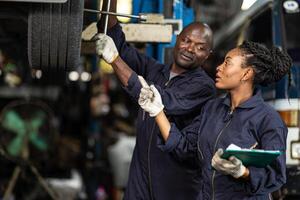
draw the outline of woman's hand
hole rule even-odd
[[[235,178],[240,178],[242,177],[247,178],[249,174],[249,172],[247,168],[242,164],[241,160],[240,160],[233,156],[230,157],[229,160],[223,159],[221,157],[222,153],[223,155],[223,151],[222,149],[218,149],[218,151],[214,154],[211,165],[218,171],[224,174],[227,174],[232,176]]]
[[[143,87],[142,88],[140,93],[138,102],[142,109],[143,109],[147,112],[148,112],[151,117],[155,117],[156,116],[163,110],[164,106],[162,103],[161,95],[160,94],[154,85],[149,86],[143,78],[139,76],[139,79]]]

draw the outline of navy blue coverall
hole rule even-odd
[[[181,131],[172,123],[170,133],[168,140],[164,143],[161,137],[158,141],[158,145],[164,152],[173,153],[175,158],[182,161],[194,160],[198,157],[200,167],[202,171],[203,184],[201,189],[202,191],[198,199],[213,200],[228,200],[269,199],[269,194],[282,186],[286,181],[286,172],[285,157],[287,129],[284,123],[277,112],[267,104],[263,100],[259,91],[256,91],[254,95],[239,106],[231,113],[230,108],[230,100],[229,95],[225,98],[219,98],[209,101],[203,108],[200,115],[196,117],[192,124]],[[248,167],[250,174],[250,180],[236,179],[229,175],[225,175],[213,169],[211,165],[212,157],[219,148],[226,149],[230,144],[234,144],[242,148],[249,148],[256,144],[257,143],[256,149],[273,150],[279,150],[283,152],[278,158],[265,168]]]
[[[171,156],[161,151],[157,146],[157,135],[160,135],[159,129],[153,119],[140,108],[138,115],[137,122],[137,136],[136,143],[130,168],[129,181],[125,193],[124,200],[190,200],[195,199],[199,192],[200,177],[199,170],[192,165],[178,162]],[[169,80],[170,74],[170,67],[159,63],[155,60],[140,53],[125,42],[125,37],[119,24],[118,24],[109,29],[108,34],[114,41],[121,57],[135,72],[130,78],[126,89],[131,96],[137,101],[140,93],[141,85],[136,74],[142,75],[146,79],[149,84],[154,84],[160,93],[165,107],[165,111],[170,120],[175,123],[180,129],[188,125],[199,113],[204,103],[214,97],[216,92],[213,80],[207,75],[201,67],[187,72],[177,76]]]

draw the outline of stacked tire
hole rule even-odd
[[[66,72],[77,68],[80,64],[81,34],[82,31],[83,17],[84,0],[69,0],[65,3],[33,3],[30,10],[28,20],[28,57],[30,66],[35,69],[41,69],[42,71],[61,72],[61,71]]]

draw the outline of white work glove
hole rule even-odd
[[[155,87],[154,85],[149,86],[143,78],[139,76],[139,79],[143,87],[141,89],[138,102],[142,109],[149,113],[149,114],[151,117],[155,117],[160,112],[163,110],[164,106],[162,103],[161,95]]]
[[[233,156],[230,157],[229,160],[223,159],[221,157],[222,153],[223,155],[223,151],[222,149],[218,149],[218,150],[213,156],[211,165],[218,171],[224,174],[233,176],[234,178],[238,178],[242,177],[245,173],[246,172],[246,168],[242,163],[240,160]]]
[[[107,63],[111,64],[117,58],[119,54],[114,42],[112,39],[112,38],[105,34],[101,33],[100,33],[93,37],[96,41],[96,54],[97,52],[98,56],[102,56],[102,57]]]
[[[142,76],[138,76],[138,78],[142,86],[138,101],[139,105],[144,105],[148,100],[153,98],[154,94],[152,90],[151,90],[149,85],[148,84]]]

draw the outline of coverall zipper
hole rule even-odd
[[[153,123],[153,125],[149,140],[148,151],[148,175],[149,185],[150,199],[153,200],[154,200],[153,195],[152,183],[151,174],[151,165],[150,154],[152,141],[154,129],[155,127],[155,123]]]
[[[268,197],[269,195],[269,200],[273,200],[273,198],[271,194],[269,192]]]
[[[153,200],[154,200],[153,195],[152,181],[151,176],[151,164],[150,155],[151,147],[153,136],[155,126],[156,122],[154,122],[152,129],[152,131],[150,135],[148,147],[148,156],[147,154],[148,160],[148,175],[149,185],[150,199]],[[165,87],[163,88],[167,88],[168,87],[170,82],[174,82],[174,80],[175,78],[180,76],[179,74],[178,76],[174,77],[166,82],[164,85]],[[144,117],[145,117],[143,113],[143,119],[144,121]],[[144,113],[146,112],[144,111],[143,111]]]
[[[228,127],[232,120],[232,115],[234,110],[231,110],[229,114],[231,115],[230,119],[229,120],[219,133],[216,140],[214,147],[214,151],[212,152],[216,152],[217,145],[222,134],[227,127]],[[215,200],[214,182],[215,175],[216,171],[214,169],[212,176],[211,182],[212,188],[212,200]]]
[[[197,149],[199,153],[196,155],[198,155],[198,158],[200,153],[201,158],[200,156],[199,161],[202,159],[204,159],[203,153],[202,152],[200,148],[199,140],[197,140]],[[200,130],[200,127],[198,130],[198,135],[201,135],[199,134]]]
[[[153,136],[155,126],[156,122],[154,122],[153,125],[149,140],[148,149],[148,155],[147,153],[148,161],[148,175],[149,187],[150,199],[153,200],[154,200],[153,195],[152,181],[151,176],[151,162],[150,157],[151,147]],[[165,88],[166,88],[171,80],[170,80],[165,83]],[[143,111],[143,121],[145,116],[145,111]]]

